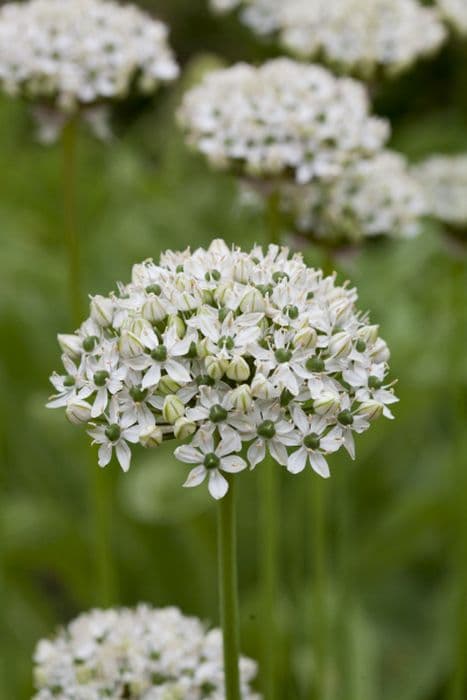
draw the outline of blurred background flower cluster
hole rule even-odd
[[[461,515],[467,513],[467,452],[466,245],[446,233],[440,225],[427,220],[419,237],[399,241],[379,240],[342,260],[339,280],[349,277],[359,290],[360,308],[370,309],[392,351],[392,374],[398,377],[397,425],[382,420],[360,440],[357,464],[340,452],[329,461],[335,478],[326,483],[328,553],[326,603],[331,612],[329,697],[319,700],[439,700],[449,697],[457,654],[467,651],[457,637],[466,608],[459,599],[462,580],[467,581],[467,526]],[[87,485],[96,460],[81,433],[63,421],[62,414],[44,410],[49,375],[57,363],[56,333],[70,327],[61,219],[60,151],[35,142],[32,118],[21,102],[0,97],[0,109],[0,395],[0,594],[3,602],[0,629],[0,699],[25,700],[32,695],[31,656],[36,641],[67,620],[101,602],[93,559],[99,523],[93,520]],[[170,42],[184,71],[179,83],[158,93],[155,99],[139,97],[118,107],[111,140],[98,142],[83,128],[79,153],[79,207],[84,286],[92,294],[108,294],[117,279],[128,279],[131,266],[168,248],[205,245],[218,236],[246,247],[267,241],[262,211],[245,200],[240,206],[236,182],[227,174],[214,172],[185,146],[174,117],[184,91],[207,70],[241,60],[257,63],[282,51],[273,41],[258,37],[233,14],[215,15],[206,0],[148,0],[137,3],[170,25]],[[156,452],[139,452],[127,479],[114,464],[104,472],[112,490],[112,552],[117,572],[108,603],[131,606],[143,600],[155,606],[174,605],[203,619],[217,620],[215,513],[206,490],[183,491],[180,487],[185,474],[167,446]],[[453,31],[441,50],[400,76],[380,79],[372,90],[375,114],[390,119],[393,132],[389,146],[416,163],[435,153],[451,155],[467,151],[467,42]],[[279,602],[280,646],[277,698],[309,699],[314,673],[313,602],[310,577],[313,532],[304,513],[309,491],[318,481],[306,472],[291,480],[282,474],[280,540],[282,578]],[[239,539],[243,653],[256,659],[260,655],[258,631],[268,621],[260,619],[257,582],[257,502],[261,495],[254,473],[244,489],[244,475],[239,475]],[[309,245],[304,251],[307,264],[320,266],[324,252]],[[350,495],[344,508],[339,500],[343,478]],[[344,609],[348,618],[345,627],[333,611]]]

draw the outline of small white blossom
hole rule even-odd
[[[157,609],[142,604],[134,609],[97,609],[79,616],[50,640],[44,639],[37,644],[34,656],[34,677],[36,692],[32,700],[99,700],[103,698],[137,700],[211,700],[225,700],[222,642],[220,631],[216,629],[208,631],[201,621],[193,617],[186,617],[176,608]],[[256,663],[246,658],[240,658],[241,695],[246,700],[261,700],[251,687],[257,671]]]
[[[348,166],[336,180],[330,183],[316,184],[305,187],[288,186],[282,190],[282,209],[291,220],[294,231],[331,245],[360,242],[365,238],[384,236],[399,238],[409,238],[420,234],[422,217],[427,213],[428,206],[421,186],[409,172],[406,160],[400,155],[387,150],[371,159],[361,159]]]
[[[374,76],[379,71],[394,74],[409,68],[416,60],[437,50],[445,39],[446,33],[435,9],[423,7],[419,0],[322,0],[232,0],[211,0],[211,4],[216,11],[225,12],[240,6],[243,21],[257,34],[277,36],[284,50],[302,58],[323,60],[333,67],[367,78]],[[438,0],[455,15],[454,4],[463,5],[463,0]]]
[[[465,0],[437,0],[437,3],[441,12],[449,23],[460,33],[464,35],[467,34],[467,5]]]
[[[387,379],[389,351],[376,326],[356,309],[357,293],[350,285],[338,286],[334,275],[326,278],[320,270],[308,268],[300,255],[291,255],[287,248],[273,245],[264,250],[256,245],[248,254],[217,239],[206,249],[163,254],[158,265],[149,260],[133,268],[132,281],[107,297],[93,297],[90,316],[74,334],[59,336],[64,372],[50,377],[55,391],[48,407],[65,409],[70,422],[89,424],[89,433],[99,448],[99,465],[108,465],[114,453],[123,470],[129,469],[133,444],[153,449],[169,438],[188,441],[174,450],[178,460],[195,465],[184,485],[195,486],[207,480],[210,493],[217,499],[224,496],[229,484],[226,475],[258,466],[269,453],[276,462],[296,474],[308,460],[316,472],[328,477],[326,457],[342,446],[355,456],[353,434],[365,431],[380,414],[392,418],[389,406],[397,400]],[[150,322],[146,306],[157,298],[162,305],[170,299],[170,309]],[[239,456],[245,449],[247,461]]]
[[[280,58],[268,62],[259,68],[246,64],[238,64],[230,68],[212,72],[186,94],[178,114],[180,125],[185,131],[188,144],[205,155],[214,167],[229,168],[241,174],[254,177],[287,177],[302,183],[335,177],[350,160],[377,152],[388,137],[389,129],[386,121],[370,116],[368,98],[364,87],[355,80],[338,78],[322,67],[302,64],[286,58]],[[244,312],[259,312],[263,310],[256,296],[251,293],[243,300]]]

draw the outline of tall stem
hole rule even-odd
[[[259,556],[262,604],[261,616],[262,648],[261,662],[263,681],[264,700],[273,700],[277,697],[276,682],[278,633],[277,616],[277,602],[279,571],[279,481],[280,474],[279,467],[273,459],[269,458],[264,461],[260,468],[260,489],[261,493],[259,514],[260,522]]]
[[[327,648],[328,637],[326,587],[326,558],[325,499],[325,484],[315,476],[310,482],[310,499],[312,527],[311,539],[312,545],[312,560],[313,568],[311,592],[312,598],[312,614],[313,648],[315,660],[315,669],[312,696],[313,700],[325,700],[326,696],[327,674]]]
[[[96,585],[96,605],[108,607],[116,603],[117,594],[111,544],[112,540],[112,474],[110,470],[104,470],[96,467],[94,456],[90,467],[92,471],[91,479],[94,495],[94,553],[97,578]]]
[[[76,164],[77,120],[73,117],[65,125],[62,136],[63,154],[63,182],[65,235],[68,259],[69,281],[69,290],[73,322],[77,325],[81,322],[83,310],[82,306],[80,260],[79,243],[77,229]]]
[[[227,476],[229,483],[229,490],[225,497],[219,501],[218,510],[218,550],[220,607],[223,635],[224,670],[225,676],[226,700],[241,700],[239,665],[239,626],[238,593],[237,552],[236,527],[235,496],[235,479]]]

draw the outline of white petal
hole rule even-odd
[[[161,370],[159,364],[154,364],[147,372],[144,377],[142,383],[142,388],[145,389],[150,387],[155,386],[159,383],[161,375]]]
[[[351,430],[347,429],[344,434],[344,446],[347,451],[352,459],[355,460],[355,444],[353,436]]]
[[[191,381],[191,377],[187,370],[178,362],[174,360],[167,360],[165,364],[165,368],[170,378],[179,383],[188,383]]]
[[[107,388],[103,387],[98,390],[93,406],[91,410],[91,417],[95,418],[102,415],[104,413],[107,403]]]
[[[309,457],[311,466],[315,472],[324,478],[330,478],[330,473],[328,463],[322,454],[318,452],[312,452]]]
[[[268,442],[269,451],[272,457],[281,465],[286,466],[288,462],[288,454],[285,445],[277,440],[273,439]]]
[[[111,459],[112,453],[112,446],[108,443],[103,443],[99,449],[98,454],[98,463],[100,467],[104,467],[108,465]]]
[[[195,487],[201,484],[204,480],[206,476],[207,472],[206,468],[202,465],[201,465],[191,470],[183,486],[188,488]]]
[[[306,415],[304,411],[298,406],[294,405],[292,409],[292,416],[295,423],[299,430],[305,435],[309,430],[309,423]]]
[[[203,458],[199,450],[195,449],[192,445],[183,445],[176,448],[174,452],[175,457],[179,460],[183,462],[188,463],[199,464],[203,459]]]
[[[217,469],[212,470],[209,476],[209,480],[208,489],[212,497],[218,500],[224,497],[228,490],[228,482]]]
[[[240,451],[242,447],[241,439],[237,431],[225,424],[221,424],[219,427],[219,431],[222,439],[216,450],[216,455],[221,456],[235,452]]]
[[[212,433],[205,430],[200,429],[196,434],[193,440],[193,445],[199,448],[202,453],[206,454],[214,452],[214,442]]]
[[[127,443],[123,440],[119,440],[116,446],[116,453],[118,461],[123,471],[126,472],[129,470],[131,458],[131,451]]]
[[[221,466],[220,468],[224,471],[231,473],[237,473],[247,468],[247,463],[240,456],[236,455],[229,455],[221,458]]]
[[[265,457],[265,445],[264,440],[258,439],[250,446],[247,453],[247,457],[250,464],[253,469],[258,463],[263,461]]]
[[[302,447],[289,456],[287,467],[288,471],[293,474],[299,473],[303,471],[306,465],[307,457],[307,453],[306,448]]]

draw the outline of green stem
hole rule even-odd
[[[280,194],[279,190],[275,190],[268,195],[266,202],[266,213],[265,211],[267,238],[270,244],[280,244],[281,236],[281,223],[280,200]]]
[[[352,517],[351,513],[352,497],[349,492],[350,486],[350,469],[348,465],[343,465],[337,471],[335,484],[337,491],[336,501],[338,517],[337,525],[338,589],[337,618],[336,630],[337,636],[336,642],[337,664],[340,676],[339,689],[339,699],[344,700],[354,700],[354,652],[351,635],[351,617],[354,603],[352,573],[351,569],[352,533]]]
[[[94,499],[94,547],[95,567],[97,575],[96,598],[96,604],[105,607],[109,607],[116,603],[117,596],[115,574],[113,567],[112,544],[112,489],[113,483],[111,470],[97,468],[94,457],[91,464]]]
[[[313,679],[314,677],[312,697],[315,700],[325,700],[327,693],[327,652],[328,626],[326,592],[326,560],[325,495],[325,484],[315,476],[311,480],[310,486],[312,527],[311,538],[313,548],[312,553],[313,574],[312,579],[312,614],[313,648],[315,661]]]
[[[259,557],[262,604],[262,623],[261,627],[262,635],[262,651],[261,666],[263,681],[264,700],[273,700],[277,697],[276,684],[278,631],[277,618],[277,602],[279,571],[279,481],[280,474],[279,467],[273,459],[269,458],[264,461],[260,467],[260,490],[261,494],[259,515],[260,521]]]
[[[77,118],[71,118],[64,127],[62,136],[63,156],[63,181],[65,237],[68,257],[69,283],[69,290],[73,322],[77,325],[82,321],[83,313],[81,287],[80,258],[79,245],[77,230],[76,166]]]
[[[226,700],[241,700],[239,666],[239,621],[238,598],[237,548],[236,533],[235,492],[235,479],[227,476],[229,483],[229,490],[224,498],[219,501],[218,510],[218,550],[220,607],[223,635],[223,644]]]

